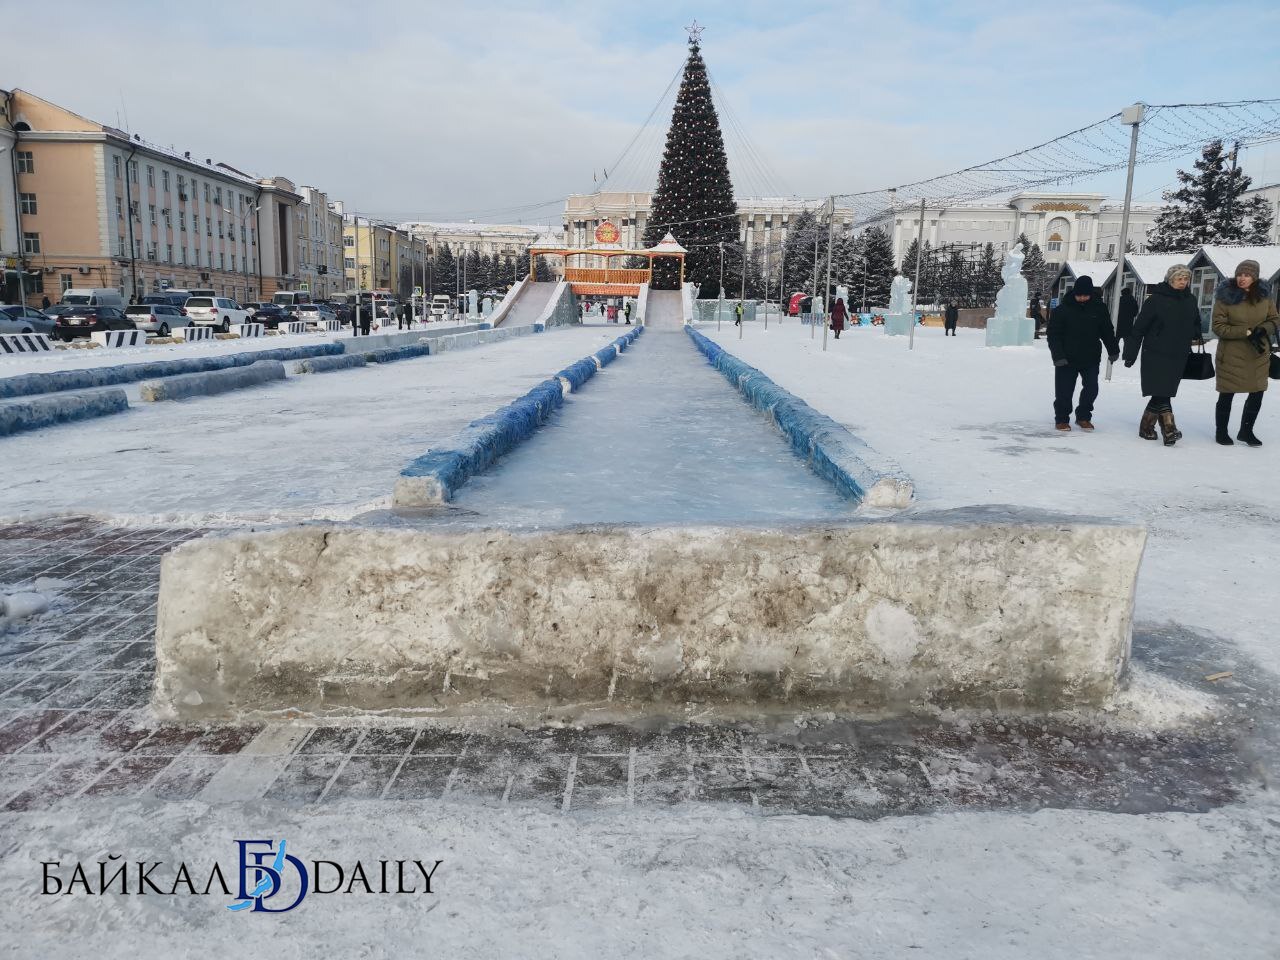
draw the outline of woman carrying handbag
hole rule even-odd
[[[1247,393],[1237,439],[1251,447],[1262,446],[1253,430],[1268,384],[1271,339],[1275,337],[1280,320],[1268,287],[1259,277],[1260,269],[1257,260],[1244,260],[1236,268],[1234,277],[1220,283],[1216,291],[1212,317],[1212,330],[1219,339],[1216,356],[1217,370],[1216,443],[1223,445],[1234,445],[1228,427],[1234,394]]]
[[[1187,266],[1178,264],[1169,268],[1163,282],[1155,286],[1138,313],[1124,342],[1124,365],[1132,368],[1141,350],[1141,375],[1142,393],[1150,399],[1141,419],[1138,434],[1143,439],[1155,440],[1158,422],[1165,446],[1172,446],[1182,437],[1174,418],[1171,403],[1184,376],[1192,343],[1200,334],[1200,316],[1196,299],[1190,290],[1191,273]]]

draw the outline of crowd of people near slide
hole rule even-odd
[[[1090,278],[1082,275],[1049,316],[1047,340],[1055,368],[1055,424],[1058,431],[1071,431],[1072,406],[1077,384],[1081,387],[1074,411],[1076,426],[1086,431],[1093,431],[1092,412],[1099,392],[1099,370],[1104,346],[1112,364],[1122,358],[1126,368],[1140,362],[1142,394],[1149,399],[1139,421],[1138,435],[1144,439],[1157,440],[1157,425],[1166,447],[1182,439],[1171,404],[1183,379],[1215,379],[1218,398],[1215,411],[1216,443],[1229,447],[1237,440],[1254,448],[1262,445],[1254,430],[1270,377],[1280,379],[1280,357],[1272,354],[1280,318],[1257,261],[1243,260],[1231,277],[1220,282],[1215,293],[1210,325],[1218,343],[1212,355],[1204,351],[1199,308],[1190,286],[1191,272],[1185,264],[1172,265],[1141,306],[1128,291],[1120,302],[1117,328],[1112,327],[1110,316]],[[1235,441],[1229,428],[1235,394],[1246,394]]]

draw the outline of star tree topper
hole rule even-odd
[[[700,43],[700,36],[706,28],[698,24],[696,18],[686,29],[689,35],[689,46],[698,46]]]

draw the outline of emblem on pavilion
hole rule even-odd
[[[606,220],[598,225],[595,231],[594,235],[596,243],[601,244],[617,244],[620,240],[620,232],[616,226],[610,221]]]

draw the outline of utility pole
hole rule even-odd
[[[823,292],[824,298],[830,297],[831,283],[832,254],[834,231],[834,196],[830,196],[829,200],[828,217],[828,245],[825,283]],[[827,349],[827,324],[824,320],[823,327],[823,352]],[[831,310],[827,309],[828,316]]]
[[[815,219],[814,237],[813,291],[811,297],[810,321],[811,333],[811,340],[815,338],[815,330],[817,314],[818,280],[819,267],[820,225]]]
[[[741,312],[738,316],[738,338],[741,340],[743,336],[743,331],[745,324],[745,289],[746,267],[747,254],[744,241],[741,262],[741,275],[740,296],[739,305]]]
[[[766,241],[764,256],[764,301],[763,305],[764,315],[764,328],[767,332],[768,326],[768,313],[770,281],[769,270],[769,261],[770,247],[767,240]]]
[[[723,297],[724,289],[723,285],[724,263],[724,246],[723,241],[718,241],[720,262],[719,271],[719,286],[717,310],[717,332],[721,327],[721,318],[723,303]]]
[[[786,291],[785,278],[785,239],[781,240],[780,255],[780,273],[779,288],[780,318],[785,318],[789,309],[789,298]]]
[[[915,272],[915,282],[913,286],[913,303],[910,317],[909,340],[909,351],[914,349],[914,331],[916,324],[916,312],[919,302],[920,292],[919,288],[923,248],[923,235],[925,212],[925,200],[922,196],[920,204],[920,217],[917,241],[917,258]]]
[[[1113,332],[1118,326],[1118,313],[1124,273],[1134,174],[1140,125],[1144,117],[1145,107],[1142,103],[1137,103],[1122,111],[1121,122],[1131,126],[1131,140],[1128,161],[1125,196],[1122,216],[1118,249],[1119,253],[1113,289],[1110,317]],[[1112,360],[1108,358],[1105,379],[1110,382],[1112,373]]]
[[[360,324],[360,310],[361,302],[359,277],[360,271],[359,236],[359,218],[358,214],[353,213],[353,229],[355,241],[355,255],[354,262],[357,275],[356,280],[356,286],[355,309],[353,317],[353,323],[352,336],[358,335]]]
[[[1233,144],[1233,148],[1230,155],[1231,161],[1231,172],[1228,183],[1228,193],[1225,205],[1225,210],[1224,227],[1229,228],[1231,223],[1233,195],[1233,191],[1237,169],[1238,152],[1241,143],[1237,140]]]

